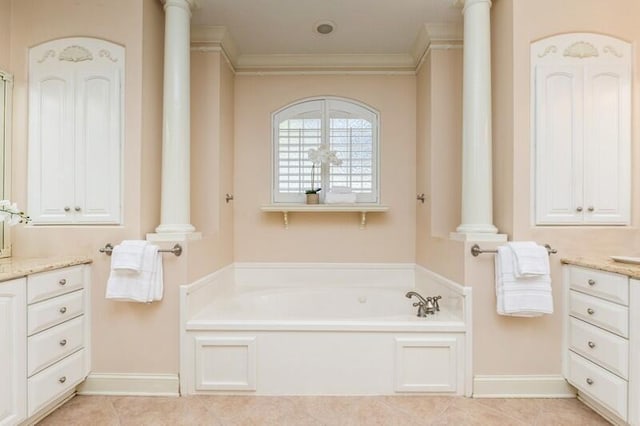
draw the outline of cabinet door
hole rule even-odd
[[[36,69],[30,74],[29,119],[29,159],[28,178],[29,182],[28,201],[28,211],[35,223],[58,223],[67,221],[70,217],[75,196],[74,191],[74,77],[71,69],[54,64],[50,69]]]
[[[592,223],[629,224],[630,218],[630,131],[631,120],[630,97],[630,74],[628,66],[621,64],[609,64],[605,65],[594,65],[585,67],[585,130],[584,135],[585,157],[584,169],[585,189],[585,221]]]
[[[80,69],[76,76],[76,160],[76,198],[74,208],[77,222],[98,223],[120,223],[120,216],[121,108],[121,77],[119,68],[103,68],[93,66]]]
[[[568,65],[560,65],[550,66],[540,65],[535,68],[535,166],[536,197],[535,207],[537,224],[574,224],[581,223],[583,219],[582,145],[583,129],[582,123],[583,75],[581,67]]]
[[[26,359],[27,353],[26,342],[26,288],[25,279],[20,279],[0,284],[0,425],[16,425],[26,418],[27,409],[26,404],[27,391],[26,386]]]

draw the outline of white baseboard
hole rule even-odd
[[[518,376],[508,375],[475,375],[473,382],[473,398],[576,398],[576,391],[561,375],[524,375]]]
[[[179,396],[179,379],[177,374],[109,374],[93,373],[88,376],[85,382],[78,387],[77,393],[80,395],[117,395],[140,396]]]

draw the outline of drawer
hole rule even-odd
[[[28,379],[28,415],[31,416],[56,398],[71,390],[84,379],[85,350],[83,349],[67,357]]]
[[[569,341],[570,349],[623,378],[628,380],[629,362],[629,343],[627,339],[621,337],[589,324],[575,318],[571,317],[569,324]]]
[[[569,361],[568,365],[569,375],[568,380],[572,384],[580,391],[591,397],[608,408],[621,418],[626,421],[627,417],[628,395],[628,385],[626,381],[596,365],[577,354],[573,352],[569,351]]]
[[[573,266],[570,269],[570,287],[575,290],[596,296],[619,304],[628,305],[629,301],[629,290],[628,277],[622,275]]]
[[[28,343],[27,359],[28,371],[27,375],[31,376],[41,370],[70,354],[84,347],[84,317],[81,316],[30,337],[29,336]]]
[[[28,304],[47,299],[58,295],[68,293],[83,288],[83,265],[76,266],[49,271],[31,275],[28,277],[27,286],[27,302]]]
[[[628,308],[626,307],[575,291],[569,291],[569,314],[583,320],[589,323],[605,329],[624,337],[628,337]]]
[[[27,334],[29,336],[82,314],[84,309],[84,290],[80,290],[72,293],[50,299],[28,306],[27,323]]]

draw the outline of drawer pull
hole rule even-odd
[[[596,281],[592,279],[589,279],[588,282],[589,285],[592,286],[596,284]]]
[[[590,308],[589,309],[588,307],[587,312],[589,315],[593,315],[595,313],[594,309]]]
[[[63,376],[58,379],[59,383],[61,383],[61,384],[66,382],[67,379],[66,376]],[[590,380],[589,378],[588,380]]]
[[[60,314],[65,314],[67,312],[67,308],[65,307],[61,307],[59,310]]]
[[[593,385],[594,381],[592,380],[594,379],[588,378],[587,377],[586,382],[589,385]]]
[[[58,284],[62,286],[66,285],[67,282],[66,279],[62,278],[64,279],[60,279],[58,283]]]
[[[593,349],[593,347],[594,349],[596,345],[593,341],[589,341],[588,344],[589,348]]]
[[[67,340],[66,339],[62,339],[59,343],[60,346],[65,346],[67,344]]]

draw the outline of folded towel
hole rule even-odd
[[[495,278],[497,313],[501,315],[530,317],[553,313],[553,304],[550,274],[544,275],[516,278],[515,273],[515,258],[512,250],[507,246],[500,246],[495,259]]]
[[[334,204],[355,203],[357,199],[357,194],[352,192],[351,188],[345,187],[332,187],[330,191],[326,193],[325,198],[325,204]]]
[[[125,240],[113,248],[111,262],[111,269],[116,270],[130,270],[136,272],[141,272],[144,249],[148,244],[148,242],[143,240]]]
[[[163,294],[163,276],[162,259],[157,246],[148,243],[144,249],[141,270],[137,272],[131,270],[121,269],[112,269],[107,284],[106,293],[105,298],[121,301],[140,302],[145,303],[162,300]]]
[[[510,242],[506,244],[513,252],[515,259],[515,268],[514,273],[517,278],[532,276],[550,275],[549,259],[549,255],[546,248],[533,242]]]

